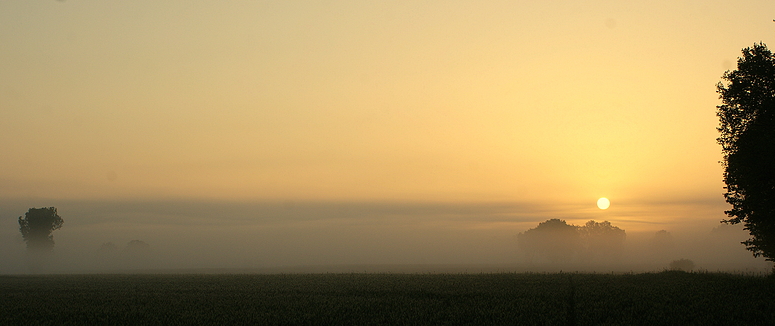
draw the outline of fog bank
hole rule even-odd
[[[687,224],[688,217],[677,218],[673,224],[668,220],[638,224],[628,222],[633,214],[595,216],[596,212],[580,210],[570,207],[554,207],[515,203],[373,203],[281,202],[237,203],[231,202],[141,201],[109,202],[49,201],[45,204],[21,200],[3,202],[0,211],[0,273],[52,272],[57,273],[98,272],[410,272],[594,271],[599,272],[652,271],[666,269],[671,261],[684,258],[694,261],[697,270],[766,272],[771,266],[761,258],[755,259],[740,243],[748,237],[740,226],[719,226],[718,218],[696,218]],[[554,262],[539,259],[527,260],[517,244],[517,235],[549,218],[562,218],[580,224],[586,219],[609,220],[627,232],[620,257],[614,260],[586,260],[578,257],[568,261]],[[56,205],[65,222],[63,228],[53,233],[56,244],[53,252],[41,259],[36,271],[32,270],[16,219],[30,207]],[[655,233],[660,230],[668,231],[672,239],[662,247],[654,246]]]

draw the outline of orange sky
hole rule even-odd
[[[26,198],[95,200],[162,199],[430,202],[519,202],[580,209],[564,215],[582,220],[601,195],[613,201],[608,214],[627,225],[624,211],[658,222],[666,214],[648,209],[656,202],[675,204],[688,211],[700,202],[716,214],[708,219],[723,219],[720,149],[716,144],[715,85],[725,70],[732,68],[741,48],[760,41],[773,44],[772,1],[654,1],[639,3],[616,1],[544,1],[528,4],[513,1],[377,2],[347,1],[232,1],[221,2],[159,1],[110,2],[69,0],[65,1],[8,1],[0,3],[0,145],[0,199]]]

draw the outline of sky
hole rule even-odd
[[[15,220],[30,207],[57,206],[66,224],[54,233],[59,251],[95,249],[108,240],[122,245],[136,236],[152,243],[176,242],[183,249],[193,242],[220,243],[274,234],[276,250],[250,258],[275,264],[474,262],[497,262],[513,253],[513,236],[551,217],[581,225],[588,219],[607,220],[631,233],[664,229],[709,232],[724,216],[721,150],[717,144],[716,85],[725,71],[734,68],[741,49],[759,42],[774,44],[773,1],[215,1],[35,1],[0,1],[0,233],[7,258],[24,248]],[[594,206],[599,197],[609,197],[612,206],[603,212]],[[252,250],[227,264],[251,257]],[[340,249],[361,247],[359,254]],[[319,243],[303,242],[319,236]]]

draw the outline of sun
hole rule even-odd
[[[602,209],[603,210],[604,210],[610,207],[610,202],[607,198],[603,197],[598,199],[597,204],[598,208]]]

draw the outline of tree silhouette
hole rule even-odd
[[[578,228],[581,239],[587,250],[587,255],[589,259],[602,259],[606,260],[611,259],[615,260],[620,258],[626,236],[625,230],[612,225],[609,221],[598,222],[591,220],[584,225]]]
[[[665,230],[658,230],[648,242],[648,246],[650,257],[653,261],[657,262],[661,262],[666,260],[676,258],[674,257],[675,249],[675,242],[673,237],[671,233]]]
[[[724,198],[733,207],[724,213],[730,218],[721,222],[736,224],[742,222],[752,237],[743,243],[756,257],[763,256],[770,261],[775,261],[775,58],[763,42],[742,50],[743,56],[738,58],[737,70],[725,72],[722,78],[726,83],[721,82],[716,86],[723,104],[718,106],[717,115],[720,121],[718,143],[722,146],[725,190]]]
[[[658,230],[654,235],[650,241],[649,246],[651,250],[657,253],[664,253],[672,250],[674,246],[674,241],[671,233],[665,230]]]
[[[23,238],[26,242],[28,250],[41,251],[49,251],[53,249],[54,243],[52,232],[60,228],[63,223],[63,219],[58,215],[56,207],[50,207],[46,208],[30,208],[24,217],[19,216],[18,221],[20,226],[20,230]]]
[[[528,257],[531,261],[535,253],[551,262],[554,263],[570,261],[576,253],[580,247],[581,240],[576,226],[567,224],[566,221],[558,219],[552,219],[539,223],[537,227],[526,231],[518,235],[518,245]]]
[[[625,231],[613,225],[608,221],[598,222],[590,220],[583,226],[568,224],[564,220],[552,219],[539,223],[537,227],[518,234],[518,245],[531,262],[536,255],[553,263],[566,262],[576,257],[582,260],[586,259],[597,260],[615,260],[620,257],[626,235]]]

